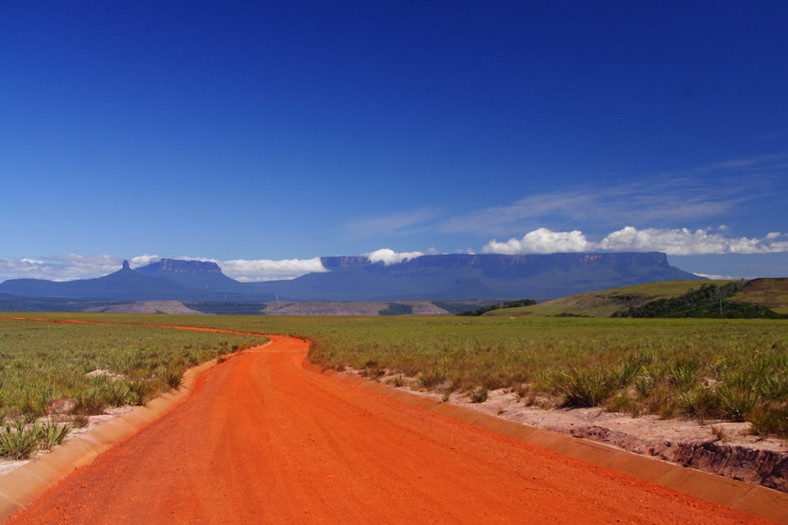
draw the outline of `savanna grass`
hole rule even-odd
[[[179,385],[183,371],[196,364],[243,347],[261,343],[263,339],[244,335],[222,334],[136,326],[115,326],[76,324],[55,324],[32,321],[0,320],[0,409],[11,419],[27,416],[42,416],[46,405],[52,399],[68,397],[79,399],[78,412],[84,414],[101,413],[106,407],[143,404],[159,393]],[[87,373],[96,370],[104,370],[111,374],[86,377]]]
[[[43,431],[41,426],[38,422],[28,423],[28,418],[21,418],[13,423],[6,423],[0,431],[0,457],[16,460],[28,458],[38,447],[42,437]]]
[[[100,319],[110,321],[180,324],[305,337],[315,342],[309,356],[318,365],[342,370],[346,367],[368,370],[369,375],[381,370],[416,378],[422,387],[444,391],[464,391],[470,395],[483,389],[510,388],[530,394],[550,396],[565,404],[602,406],[635,414],[654,413],[667,417],[682,416],[751,421],[756,432],[786,436],[785,417],[788,400],[788,321],[774,320],[558,318],[540,317],[312,317],[246,316],[105,316]],[[35,405],[38,396],[34,395],[27,402]],[[202,342],[209,333],[199,333]],[[157,332],[156,340],[167,335]]]
[[[315,342],[309,358],[324,366],[339,369],[350,367],[362,369],[371,361],[378,368],[417,378],[421,387],[443,391],[465,391],[470,397],[481,389],[526,388],[531,394],[552,396],[560,403],[572,406],[601,406],[634,414],[653,413],[666,417],[682,416],[752,422],[754,432],[786,436],[785,414],[788,403],[788,322],[776,320],[654,319],[548,318],[541,317],[501,318],[416,317],[382,318],[250,317],[210,319],[213,323],[263,332],[292,334],[310,338]]]

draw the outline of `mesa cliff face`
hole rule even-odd
[[[454,254],[424,255],[393,264],[387,265],[382,262],[372,262],[365,256],[348,256],[322,257],[321,261],[327,270],[358,267],[384,266],[413,267],[429,267],[436,266],[448,268],[462,266],[467,266],[483,268],[504,267],[518,267],[533,266],[542,268],[555,265],[580,264],[623,265],[637,264],[659,266],[669,268],[666,254],[659,252],[626,252],[622,253],[568,253],[511,255],[497,254]]]
[[[218,264],[214,262],[193,260],[162,259],[135,270],[145,274],[153,274],[162,272],[183,273],[211,273],[220,274],[222,271]]]
[[[670,266],[664,253],[650,252],[646,253],[571,253],[512,255],[490,254],[460,254],[426,255],[391,264],[371,261],[363,256],[320,258],[323,265],[329,272],[307,275],[291,281],[272,283],[259,283],[260,286],[294,300],[334,300],[357,301],[437,299],[448,300],[490,298],[503,299],[529,298],[546,299],[606,288],[658,281],[699,279],[696,276]]]
[[[224,275],[218,264],[214,262],[191,260],[161,259],[161,260],[136,269],[139,274],[165,278],[192,289],[208,292],[241,294],[245,289],[243,284]]]

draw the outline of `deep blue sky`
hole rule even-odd
[[[98,255],[127,259],[147,254],[253,261],[369,253],[384,247],[399,252],[499,251],[505,253],[611,249],[668,251],[674,264],[694,272],[737,276],[788,275],[788,67],[788,2],[467,2],[457,1],[373,2],[7,1],[0,3],[0,169],[3,199],[0,209],[0,279],[25,275],[55,276],[59,261],[84,266],[87,276]]]

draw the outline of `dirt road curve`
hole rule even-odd
[[[72,474],[10,523],[170,524],[175,523],[407,523],[411,525],[430,523],[766,523],[759,519],[686,496],[671,490],[594,467],[343,384],[301,367],[308,346],[301,340],[274,336],[272,345],[237,355],[204,374],[187,400],[161,419]]]

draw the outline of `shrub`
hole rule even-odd
[[[7,423],[0,432],[0,456],[12,459],[26,459],[38,446],[42,431],[41,427],[38,423],[28,424],[25,418],[21,418],[14,424]]]
[[[760,435],[775,435],[782,438],[788,438],[788,406],[784,405],[773,406],[765,405],[759,405],[749,412],[746,419],[751,423],[753,432]]]
[[[167,386],[174,389],[179,387],[182,381],[182,377],[183,373],[180,369],[173,369],[167,368],[162,374],[162,378]]]
[[[651,375],[646,374],[644,375],[640,375],[635,379],[634,384],[636,390],[639,395],[644,399],[649,397],[655,386],[656,382]]]
[[[488,396],[488,389],[482,387],[472,392],[471,397],[471,401],[474,403],[481,403],[487,400]]]
[[[696,383],[696,373],[699,366],[696,361],[686,360],[679,360],[670,365],[668,371],[668,382],[681,391],[685,391],[691,388]]]
[[[70,432],[72,428],[69,424],[58,424],[50,419],[41,427],[41,448],[47,450],[48,450],[60,444]]]
[[[628,385],[637,375],[641,369],[641,365],[636,361],[630,360],[620,364],[614,371],[613,374],[617,383],[622,387]]]
[[[434,367],[427,370],[419,376],[419,384],[425,388],[431,388],[444,382],[447,377],[447,373],[444,368]]]
[[[684,392],[680,392],[677,396],[677,402],[679,407],[684,414],[695,416],[701,419],[714,415],[718,409],[718,397],[714,391],[702,387],[698,387]]]
[[[82,415],[94,415],[103,413],[106,406],[104,401],[95,397],[87,395],[80,398],[78,407],[75,412]]]
[[[565,402],[566,406],[587,407],[599,406],[603,401],[611,395],[615,387],[614,381],[602,371],[586,370],[575,368],[569,373],[564,375],[564,384],[559,386],[564,390]]]
[[[735,421],[744,421],[749,412],[753,410],[758,404],[758,396],[753,392],[740,390],[729,387],[724,387],[717,390],[718,400],[721,413],[723,417],[731,419]]]

